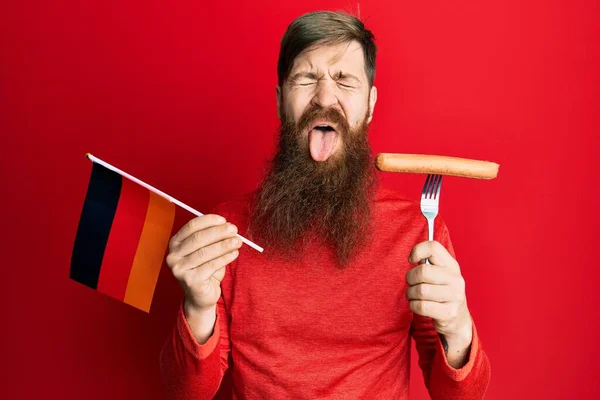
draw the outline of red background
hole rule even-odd
[[[158,366],[158,353],[172,325],[182,293],[164,266],[149,315],[68,280],[71,250],[92,164],[83,157],[88,150],[204,212],[218,202],[252,189],[259,182],[266,160],[273,151],[278,123],[275,105],[276,65],[279,41],[288,23],[302,13],[318,9],[357,10],[355,1],[250,2],[64,1],[46,2],[3,2],[0,8],[0,94],[2,246],[2,349],[1,398],[125,399],[130,398],[159,399],[164,397]],[[448,224],[466,281],[469,305],[493,367],[488,399],[591,399],[600,397],[597,375],[599,324],[598,257],[593,228],[597,226],[599,97],[598,1],[448,1],[405,2],[368,0],[360,3],[361,16],[376,35],[379,51],[376,85],[380,91],[371,132],[374,151],[440,154],[496,161],[501,164],[499,178],[492,181],[446,178],[440,211]],[[423,176],[382,175],[383,184],[418,199]],[[413,358],[411,399],[426,399],[421,377]],[[178,228],[191,216],[181,211],[176,222]]]

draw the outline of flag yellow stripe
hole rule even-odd
[[[149,205],[139,243],[136,252],[126,290],[124,302],[149,313],[149,311],[161,266],[164,259],[174,220],[175,210],[174,204],[150,191]]]

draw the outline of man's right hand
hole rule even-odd
[[[212,333],[216,316],[216,305],[221,293],[220,284],[225,274],[225,267],[237,258],[242,242],[237,236],[237,226],[226,222],[224,218],[213,214],[209,214],[192,219],[177,232],[171,239],[169,243],[169,251],[166,261],[174,276],[183,288],[185,295],[184,310],[191,329],[199,343],[205,342]]]

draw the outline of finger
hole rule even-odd
[[[185,273],[194,273],[194,281],[203,281],[207,280],[212,276],[232,262],[239,256],[239,250],[235,250],[230,252],[190,270]]]
[[[184,257],[180,259],[176,268],[178,270],[183,272],[187,270],[193,269],[212,260],[216,259],[224,255],[240,248],[242,244],[241,240],[236,237],[226,239],[204,247],[201,247]]]
[[[413,300],[409,302],[409,307],[413,313],[426,317],[441,321],[449,319],[452,313],[452,303],[442,303],[430,301],[422,300]]]
[[[213,277],[219,282],[220,282],[223,280],[226,270],[226,266],[217,270],[212,276]]]
[[[457,262],[443,245],[436,241],[425,241],[414,246],[409,256],[409,263],[415,264],[422,260],[429,259],[429,263],[436,265],[456,268],[459,266]]]
[[[227,221],[223,217],[215,214],[208,214],[195,218],[194,218],[186,223],[172,238],[169,244],[173,246],[178,246],[181,242],[192,234],[197,231],[206,229],[213,226],[223,224]]]
[[[458,300],[459,296],[449,285],[417,284],[409,287],[406,294],[408,300],[424,300],[436,302],[445,302]]]
[[[221,241],[227,239],[235,237],[237,232],[237,227],[230,223],[214,226],[193,233],[181,242],[174,252],[177,255],[182,256],[186,256],[200,249]]]
[[[413,286],[418,284],[425,283],[437,285],[442,285],[449,284],[452,278],[451,274],[444,267],[428,264],[420,264],[407,272],[406,276],[406,280],[409,286]]]

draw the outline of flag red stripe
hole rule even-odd
[[[119,300],[124,300],[130,274],[144,225],[150,198],[148,190],[126,178],[122,178],[121,194],[108,240],[101,268],[97,289],[102,292]]]

